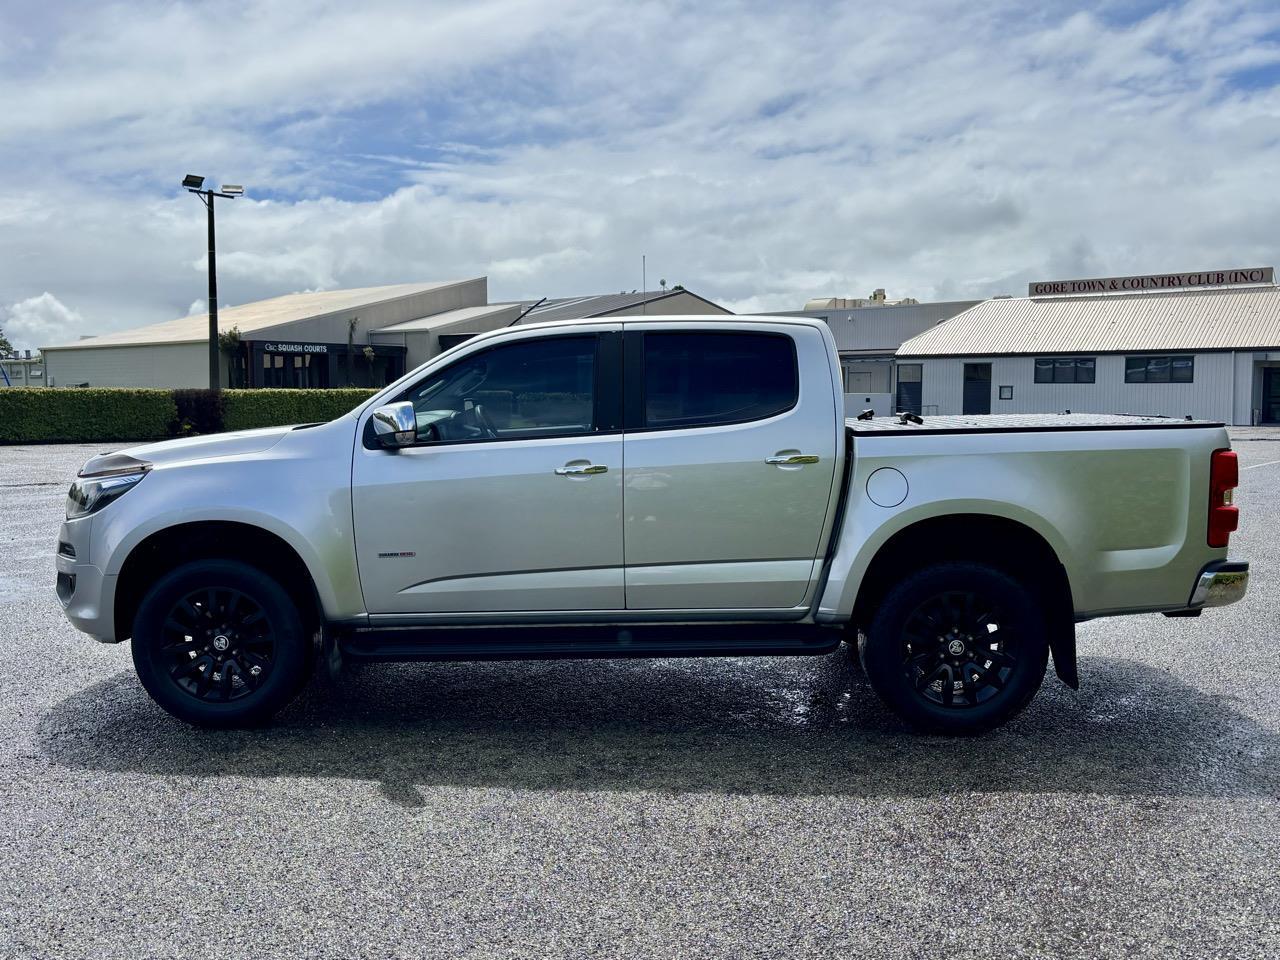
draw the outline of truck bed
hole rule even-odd
[[[900,416],[865,419],[846,418],[846,426],[854,434],[895,435],[928,435],[970,433],[1125,430],[1146,429],[1177,429],[1223,427],[1221,422],[1123,414],[1064,413],[1060,414],[962,415],[921,417],[922,423],[904,422]]]

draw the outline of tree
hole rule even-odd
[[[5,335],[2,328],[0,328],[0,355],[8,354],[14,352],[14,349],[12,345]]]

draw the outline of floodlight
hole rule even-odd
[[[192,189],[199,189],[203,186],[204,177],[189,174],[185,176],[182,185],[187,188]]]
[[[240,196],[244,194],[244,187],[241,185],[228,185],[224,184],[221,188],[222,193],[232,196]]]

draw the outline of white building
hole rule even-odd
[[[1251,270],[1032,284],[1031,290],[1116,290],[1091,296],[1048,295],[986,300],[904,342],[897,351],[898,407],[924,414],[1086,412],[1134,413],[1215,420],[1237,425],[1280,422],[1280,295],[1270,268]]]
[[[470,336],[517,323],[534,304],[527,302],[488,303],[487,277],[462,280],[292,294],[219,310],[219,332],[235,336],[221,346],[221,384],[225,386],[268,387],[307,387],[382,386]],[[208,387],[208,314],[201,314],[42,348],[47,386],[95,386],[193,388]],[[684,289],[543,301],[529,314],[528,321],[631,314],[728,313],[725,309]]]
[[[805,316],[823,319],[831,329],[840,355],[844,384],[846,412],[853,415],[871,407],[879,415],[890,415],[896,408],[895,353],[903,342],[974,306],[978,300],[921,303],[909,298],[898,301],[885,301],[883,290],[877,290],[869,300],[852,300],[825,298],[808,301],[804,310],[769,314],[788,316]],[[861,304],[852,308],[838,304]]]

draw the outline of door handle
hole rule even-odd
[[[769,457],[765,460],[765,464],[783,466],[810,464],[814,464],[820,462],[820,458],[816,455],[812,455],[794,454],[796,455],[785,455]]]
[[[559,476],[572,476],[595,475],[606,473],[608,469],[607,465],[585,464],[579,465],[568,465],[555,469],[555,474]]]

